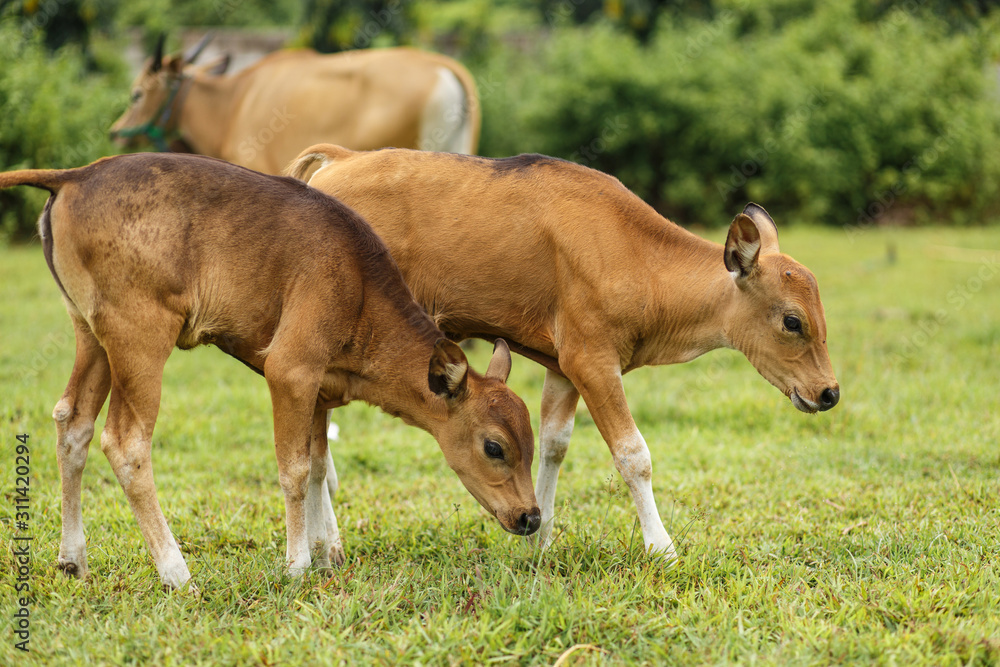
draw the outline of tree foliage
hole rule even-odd
[[[303,23],[306,43],[320,52],[334,52],[376,46],[390,46],[409,43],[414,25],[412,18],[413,3],[405,3],[400,0],[304,0],[304,18]]]
[[[758,201],[783,218],[867,225],[886,220],[974,223],[1000,214],[1000,112],[996,61],[1000,55],[1000,0],[952,3],[941,0],[836,0],[825,4],[802,0],[449,0],[189,0],[0,0],[0,129],[1,168],[76,166],[114,152],[105,131],[126,103],[128,77],[122,59],[122,30],[141,27],[148,38],[183,26],[210,25],[298,28],[292,43],[327,51],[406,44],[447,52],[466,63],[478,79],[484,122],[480,151],[493,156],[538,151],[574,160],[613,174],[667,215],[689,222],[723,223],[748,200]],[[30,237],[44,195],[19,189],[0,192],[0,234]]]
[[[14,21],[0,22],[0,62],[17,64],[0,68],[0,107],[2,114],[0,125],[0,166],[5,170],[24,168],[58,168],[79,166],[115,152],[106,132],[111,122],[123,110],[127,97],[127,76],[116,60],[96,47],[91,58],[85,57],[81,48],[71,43],[51,53],[46,47],[41,32]],[[23,188],[0,190],[0,237],[28,239],[34,232],[34,223],[46,196],[44,192]],[[112,63],[106,68],[102,67],[104,62]]]
[[[484,152],[499,155],[528,150],[565,157],[611,173],[660,210],[681,220],[722,223],[751,199],[788,217],[851,224],[879,219],[977,221],[1000,210],[1000,112],[988,30],[954,31],[948,23],[892,9],[876,21],[864,21],[849,3],[823,6],[773,28],[746,31],[748,23],[776,25],[758,8],[717,13],[715,20],[690,19],[662,22],[648,47],[608,25],[559,31],[537,52],[516,60],[505,55],[477,70],[481,80],[504,72],[504,84],[484,94]]]

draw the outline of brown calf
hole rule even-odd
[[[621,374],[642,366],[685,362],[720,346],[739,349],[762,374],[804,412],[831,409],[839,400],[839,388],[827,353],[825,316],[813,274],[779,250],[776,226],[763,208],[751,203],[732,221],[725,247],[700,238],[660,216],[613,177],[572,163],[536,155],[497,159],[397,150],[357,153],[335,146],[321,145],[306,149],[288,171],[303,179],[315,169],[310,184],[345,201],[365,216],[388,245],[414,295],[450,337],[506,338],[515,350],[547,367],[542,400],[539,467],[536,489],[542,511],[541,541],[550,540],[558,469],[567,451],[579,396],[584,399],[635,501],[647,549],[672,557],[676,550],[657,513],[652,487],[650,453],[629,412]]]
[[[170,146],[184,145],[185,151],[221,158],[265,173],[276,174],[306,146],[322,141],[333,142],[364,151],[389,146],[474,153],[478,143],[480,116],[475,81],[459,62],[437,54],[406,48],[359,50],[325,56],[305,49],[274,52],[250,67],[230,76],[221,75],[228,61],[199,67],[192,63],[200,48],[190,55],[162,57],[162,43],[132,85],[131,104],[110,130],[121,145],[137,146],[147,139],[163,152]]]
[[[27,184],[53,192],[38,223],[47,262],[62,292],[77,335],[76,361],[66,391],[55,407],[62,492],[63,534],[58,564],[67,573],[83,577],[88,572],[81,509],[81,479],[96,418],[110,391],[110,408],[100,444],[126,494],[165,585],[180,588],[190,574],[159,506],[151,467],[151,439],[158,410],[163,367],[172,349],[212,343],[265,377],[272,397],[276,456],[285,499],[288,567],[296,576],[311,565],[310,547],[316,549],[319,566],[342,560],[340,538],[326,488],[326,409],[361,399],[432,433],[468,491],[509,531],[529,535],[540,523],[530,479],[533,437],[526,407],[504,384],[510,369],[510,352],[501,340],[484,377],[471,370],[459,346],[447,340],[414,300],[383,243],[359,215],[332,198],[291,179],[266,176],[217,160],[197,156],[137,154],[103,159],[80,169],[20,171],[0,174],[0,188]]]

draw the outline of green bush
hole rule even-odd
[[[0,22],[0,62],[7,64],[0,68],[0,170],[31,168],[61,168],[79,166],[116,152],[108,137],[108,129],[127,104],[128,79],[123,69],[112,64],[110,73],[89,72],[78,48],[67,46],[52,54],[42,46],[39,34],[25,29],[15,21]],[[34,225],[48,193],[28,188],[17,188],[0,191],[0,237],[19,240],[29,239],[35,232]],[[98,64],[115,61],[110,56],[103,58],[98,48]]]
[[[199,0],[131,0],[127,2],[116,3],[116,23],[123,26],[141,27],[149,34],[157,34],[162,31],[171,32],[183,27],[200,26],[251,27],[276,26],[288,26],[298,22],[304,3],[299,0]]]
[[[956,32],[934,18],[892,10],[873,23],[859,20],[852,3],[833,3],[773,26],[756,7],[750,15],[735,9],[718,12],[712,20],[682,19],[662,23],[648,47],[605,26],[558,30],[544,46],[511,62],[509,54],[500,54],[477,70],[480,78],[504,72],[505,85],[483,98],[485,124],[481,149],[486,154],[541,152],[574,160],[613,174],[661,211],[684,222],[723,223],[748,200],[758,201],[785,220],[797,218],[863,226],[879,220],[975,222],[998,212],[1000,201],[1000,119],[995,72],[990,66],[986,28]]]
[[[423,0],[406,7],[412,24],[406,40],[458,54],[477,76],[484,120],[480,152],[491,156],[537,151],[574,160],[613,174],[665,214],[685,223],[723,224],[750,199],[761,203],[785,223],[799,218],[862,227],[884,220],[968,223],[991,219],[1000,213],[1000,103],[994,59],[1000,17],[983,2],[981,11],[951,11],[947,3],[779,0],[672,3],[641,45],[626,29],[606,24],[575,26],[565,13],[582,4],[542,3],[545,25],[533,25],[537,13],[529,1]],[[73,46],[48,52],[30,27],[46,17],[0,21],[0,109],[0,169],[76,166],[115,152],[105,133],[126,102],[127,78],[116,49],[99,36],[104,23],[168,27],[183,21],[237,24],[287,24],[307,9],[296,0],[170,4],[164,0],[144,0],[116,8],[114,17],[102,15],[85,57]],[[23,188],[0,192],[0,236],[30,238],[44,194]],[[364,26],[397,16],[367,12]],[[597,16],[628,3],[605,3]]]

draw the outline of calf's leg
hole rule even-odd
[[[275,446],[280,484],[284,494],[286,515],[286,562],[291,576],[302,576],[311,564],[309,532],[307,528],[306,496],[311,486],[315,494],[325,478],[325,452],[313,460],[310,455],[318,415],[317,404],[321,371],[317,371],[316,366],[291,360],[279,351],[273,351],[266,362],[264,370],[271,395],[274,420]],[[323,477],[317,477],[318,483],[310,479],[310,469],[315,462],[318,473],[322,467]]]
[[[328,410],[329,426],[327,430],[327,440],[328,444],[327,451],[327,479],[326,481],[329,495],[332,500],[335,496],[339,488],[339,481],[332,457],[331,450],[329,446],[329,442],[339,440],[339,426],[332,421],[333,410]]]
[[[151,458],[152,435],[159,407],[163,369],[180,329],[180,321],[168,327],[165,320],[149,315],[143,322],[136,322],[125,328],[130,333],[126,336],[109,336],[102,341],[107,352],[111,371],[111,395],[107,421],[101,437],[101,447],[123,489],[154,560],[162,583],[169,588],[182,588],[190,579],[190,573],[164,516],[157,497]]]
[[[331,482],[335,493],[337,480],[327,439],[327,423],[326,410],[317,409],[313,419],[313,428],[310,449],[310,471],[306,497],[306,519],[309,543],[313,556],[313,567],[329,567],[332,562],[338,565],[343,563],[344,557],[338,525],[332,505]]]
[[[662,556],[669,560],[677,557],[674,545],[659,516],[652,490],[652,464],[649,450],[630,413],[625,396],[620,369],[616,355],[609,353],[602,355],[595,353],[560,352],[560,365],[580,392],[598,428],[609,447],[616,467],[629,489],[636,507],[646,549],[650,553]]]
[[[532,538],[544,547],[549,546],[553,529],[555,496],[560,466],[567,452],[574,425],[576,407],[579,399],[579,393],[569,380],[551,370],[547,370],[542,393],[540,435],[540,457],[536,487],[536,497],[541,509],[541,525],[538,532]]]
[[[66,575],[85,578],[88,572],[81,503],[82,478],[96,419],[108,395],[111,382],[107,355],[84,321],[74,318],[73,322],[76,336],[76,356],[72,373],[65,391],[53,411],[57,432],[57,453],[61,482],[62,537],[57,565]]]

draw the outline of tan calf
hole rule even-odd
[[[296,575],[311,565],[310,547],[316,550],[316,565],[343,560],[340,537],[326,490],[326,409],[362,399],[431,433],[467,489],[508,531],[528,535],[540,525],[530,477],[533,437],[526,407],[504,384],[510,369],[510,351],[499,341],[485,377],[470,369],[459,346],[447,340],[414,300],[386,248],[361,217],[336,200],[291,179],[266,176],[221,161],[197,156],[137,154],[104,159],[77,170],[23,170],[0,175],[0,188],[27,184],[52,191],[39,224],[46,260],[62,292],[76,332],[77,356],[67,389],[54,410],[62,491],[63,534],[58,564],[67,574],[86,576],[87,565],[81,508],[81,479],[96,418],[110,391],[110,408],[100,444],[126,494],[164,584],[178,588],[191,578],[160,508],[153,479],[151,441],[158,410],[163,367],[172,349],[212,343],[265,377],[272,397],[276,454],[286,513],[288,567]]]
[[[582,396],[634,498],[647,549],[673,557],[675,549],[659,517],[652,490],[650,453],[628,409],[621,374],[642,366],[685,362],[718,347],[736,348],[799,409],[809,413],[834,407],[840,392],[827,352],[825,316],[814,275],[778,249],[777,228],[762,207],[750,203],[733,221],[724,246],[704,240],[665,219],[608,175],[568,162],[535,155],[496,159],[396,150],[361,153],[323,144],[306,150],[288,171],[299,178],[311,175],[310,184],[345,201],[365,216],[390,248],[416,298],[450,337],[507,338],[513,349],[547,366],[541,411],[540,464],[535,490],[542,508],[541,540],[550,540],[558,469],[567,451],[578,398]]]
[[[266,173],[276,174],[305,147],[324,140],[363,150],[391,146],[470,153],[476,152],[480,123],[480,112],[474,79],[460,63],[441,55],[407,48],[360,50],[324,56],[310,50],[286,50],[270,54],[251,67],[230,76],[223,76],[228,60],[202,67],[192,64],[203,43],[188,56],[162,57],[162,39],[155,53],[133,84],[130,106],[111,128],[111,136],[123,145],[137,147],[151,141],[159,151],[180,150],[219,158]]]

